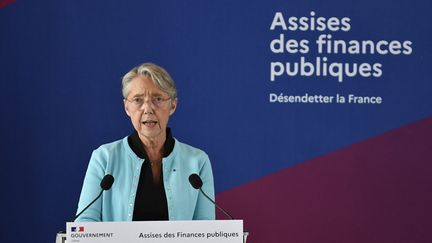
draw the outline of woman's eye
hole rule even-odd
[[[134,103],[138,103],[138,104],[143,102],[143,99],[141,98],[134,98],[133,101]]]

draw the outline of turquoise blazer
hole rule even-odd
[[[111,189],[103,192],[102,196],[77,219],[78,222],[91,221],[132,221],[135,198],[142,164],[145,160],[140,158],[133,152],[128,143],[127,137],[120,140],[104,145],[93,151],[84,180],[77,211],[78,213],[91,202],[101,191],[100,183],[105,174],[111,174],[115,179]],[[203,182],[202,190],[213,199],[215,198],[213,175],[209,158],[206,153],[201,150],[175,140],[174,150],[167,157],[163,158],[162,163],[164,186],[167,200],[169,220],[215,220],[215,207],[201,192],[190,185],[188,178],[193,173],[199,174]]]

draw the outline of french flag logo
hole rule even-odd
[[[80,226],[78,227],[71,227],[71,232],[84,232],[84,227]]]

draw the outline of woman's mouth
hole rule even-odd
[[[142,124],[147,127],[153,127],[159,122],[151,120],[146,120],[148,121],[143,121]]]

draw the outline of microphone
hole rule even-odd
[[[189,181],[193,188],[194,188],[201,191],[202,194],[209,200],[222,212],[230,219],[233,220],[234,218],[227,212],[222,208],[212,199],[202,190],[203,183],[199,175],[194,173],[189,176]]]
[[[114,177],[112,175],[108,174],[104,176],[100,184],[101,188],[104,190],[109,190],[111,188],[114,181]]]
[[[108,174],[106,175],[105,175],[101,181],[100,186],[102,190],[101,191],[97,197],[80,212],[80,213],[73,217],[74,218],[70,221],[73,222],[84,212],[98,199],[100,198],[103,192],[103,191],[108,190],[112,187],[112,185],[114,182],[114,178],[112,175]]]

